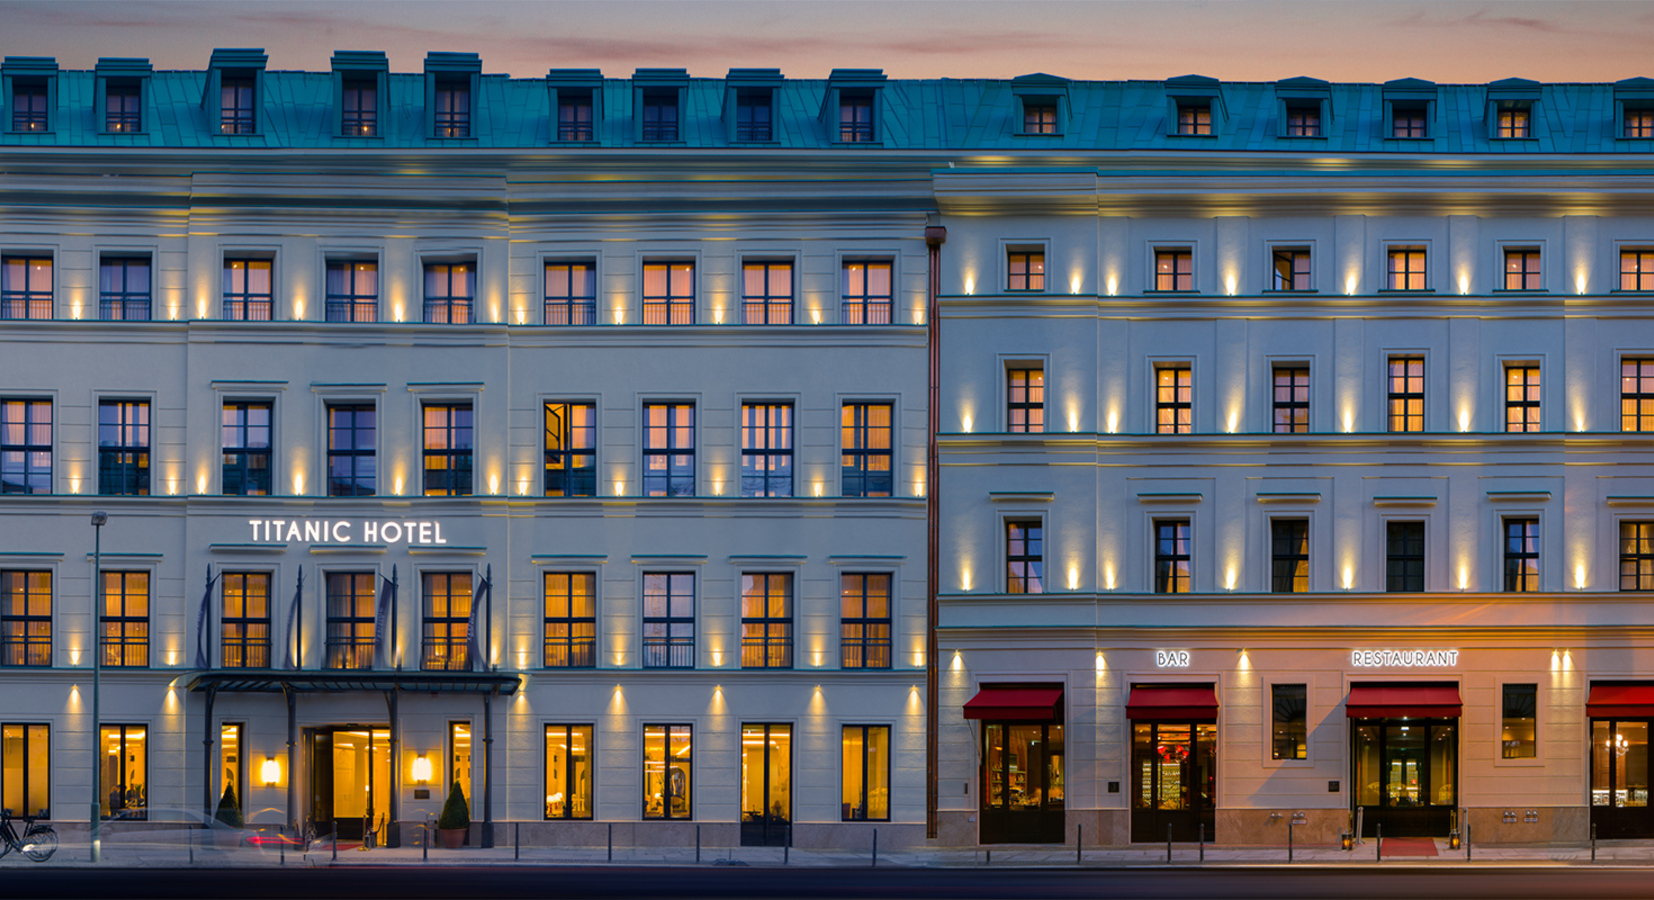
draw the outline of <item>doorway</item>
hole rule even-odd
[[[1215,807],[1217,728],[1215,722],[1140,721],[1133,723],[1132,771],[1134,781],[1132,799],[1131,829],[1133,842],[1190,841],[1215,839]]]
[[[1457,801],[1457,719],[1402,718],[1352,719],[1352,730],[1354,799],[1357,806],[1363,807],[1363,837],[1375,836],[1381,823],[1386,837],[1445,837],[1451,832]]]
[[[742,728],[742,789],[741,845],[746,846],[788,846],[791,811],[791,726],[786,724],[744,724]]]
[[[339,840],[360,841],[369,829],[382,829],[390,788],[390,743],[388,726],[347,725],[307,729],[305,736],[311,773],[311,818],[319,834],[336,833]]]
[[[1062,843],[1065,839],[1065,759],[1062,723],[983,722],[983,775],[980,839],[982,843]]]
[[[1591,725],[1591,820],[1601,838],[1643,838],[1654,836],[1654,823],[1649,802],[1649,747],[1650,719],[1629,720],[1592,718]]]

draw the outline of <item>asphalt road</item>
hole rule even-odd
[[[7,865],[0,872],[0,898],[80,898],[300,898],[306,900],[388,898],[834,898],[1164,898],[1382,898],[1474,900],[1478,898],[1654,898],[1654,871],[1647,868],[1522,867],[1248,868],[1214,869],[918,869],[780,868],[458,867],[428,866],[313,869],[33,869]]]

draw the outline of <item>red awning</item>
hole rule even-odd
[[[1213,686],[1209,684],[1191,685],[1134,685],[1131,689],[1126,709],[1127,719],[1134,721],[1184,721],[1216,719],[1218,711],[1218,703]]]
[[[1348,718],[1416,717],[1421,718],[1456,718],[1462,715],[1462,703],[1456,684],[1352,684],[1346,706]]]
[[[1587,701],[1588,716],[1594,718],[1635,717],[1654,717],[1654,683],[1637,684],[1592,684]]]
[[[964,717],[968,719],[1033,722],[1053,722],[1058,720],[1063,690],[1060,686],[1035,685],[983,685],[975,696],[964,705]]]

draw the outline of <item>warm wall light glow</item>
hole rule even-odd
[[[298,299],[294,301],[294,318],[301,320],[304,318],[305,306],[303,299]]]
[[[1100,651],[1096,653],[1095,660],[1095,671],[1100,673],[1106,670],[1105,655]]]
[[[1586,574],[1586,567],[1582,564],[1576,566],[1575,577],[1576,589],[1582,590],[1585,589],[1587,583]]]
[[[208,476],[204,473],[198,474],[197,485],[197,494],[204,494],[207,492]]]
[[[1079,274],[1074,274],[1071,279],[1071,294],[1077,295],[1080,291],[1081,282],[1081,278]]]
[[[1235,587],[1237,575],[1236,570],[1232,567],[1226,570],[1225,581],[1225,586],[1226,590],[1233,591]]]
[[[207,316],[207,300],[203,297],[198,303],[198,318],[205,319]]]
[[[281,774],[281,768],[279,762],[271,757],[266,757],[263,761],[260,768],[260,781],[265,786],[273,786],[280,784]],[[427,760],[426,782],[429,778],[429,765]]]
[[[1550,669],[1554,672],[1559,670],[1561,665],[1559,652],[1553,649],[1551,659]]]
[[[954,671],[961,670],[964,666],[960,650],[956,650],[952,660],[950,668]]]
[[[1067,415],[1069,432],[1073,433],[1078,432],[1079,428],[1078,420],[1079,416],[1078,411],[1071,407]]]
[[[1357,285],[1357,276],[1352,273],[1347,277],[1346,284],[1346,295],[1352,296],[1356,293]]]
[[[404,319],[404,311],[400,302],[393,304],[393,320],[398,323],[402,322]]]
[[[403,494],[404,483],[403,478],[399,473],[394,479],[393,491],[395,495],[400,496]]]
[[[526,313],[524,309],[519,306],[516,310],[516,324],[521,325],[526,324]]]
[[[169,650],[167,654],[167,666],[173,666],[177,664],[177,650]]]
[[[1115,572],[1112,565],[1105,565],[1103,570],[1104,576],[1104,585],[1107,590],[1115,590]]]
[[[1459,293],[1466,296],[1469,292],[1469,274],[1461,273],[1459,277]]]
[[[1111,409],[1107,414],[1106,421],[1106,431],[1111,434],[1117,433],[1118,418],[1118,414],[1116,410]]]
[[[1236,295],[1237,291],[1237,279],[1235,274],[1231,273],[1226,276],[1225,282],[1226,292],[1230,297]]]
[[[810,312],[811,314],[812,323],[817,325],[821,324],[821,314],[819,308],[811,308]]]
[[[499,494],[499,477],[497,473],[491,473],[489,477],[489,494]]]
[[[295,472],[293,478],[293,491],[294,495],[303,495],[304,491],[304,476],[302,472]]]
[[[1468,586],[1468,567],[1462,565],[1458,574],[1458,586],[1461,591],[1466,590]]]
[[[1353,569],[1347,565],[1343,570],[1342,575],[1342,585],[1344,590],[1350,590],[1353,586]]]
[[[81,479],[78,477],[73,476],[69,477],[70,494],[80,494]]]
[[[974,293],[974,278],[970,276],[966,276],[964,284],[964,291],[966,295],[970,295]]]
[[[971,415],[967,413],[962,415],[962,431],[969,434],[972,430],[973,419]]]
[[[624,308],[616,307],[613,312],[613,318],[614,324],[619,325],[624,324]]]
[[[1111,274],[1107,277],[1106,290],[1108,296],[1115,296],[1117,293],[1117,279],[1115,275]]]
[[[1470,411],[1467,409],[1462,409],[1459,413],[1458,418],[1459,430],[1461,433],[1470,431]]]
[[[813,483],[813,493],[815,497],[822,497],[824,494],[824,486],[822,482],[818,481]]]
[[[1243,670],[1250,669],[1251,665],[1249,655],[1245,649],[1241,649],[1238,653],[1237,668]]]
[[[1236,432],[1238,424],[1238,410],[1231,410],[1228,416],[1226,427],[1227,432],[1232,434]]]
[[[1068,590],[1077,590],[1079,585],[1079,571],[1077,567],[1071,566],[1068,571]]]
[[[625,496],[625,482],[621,480],[615,480],[613,483],[613,496]]]
[[[527,479],[519,479],[518,486],[518,494],[525,497],[528,493],[528,485],[529,483]]]
[[[711,651],[712,665],[715,667],[721,667],[723,656],[721,650],[716,650]]]
[[[427,784],[432,778],[432,765],[430,759],[425,755],[419,755],[413,761],[410,774],[413,781],[417,784]]]
[[[714,308],[713,312],[714,324],[723,324],[723,320],[724,312],[722,308]]]
[[[960,582],[962,591],[967,592],[971,591],[971,572],[967,569],[962,569],[960,573]]]
[[[1587,293],[1587,274],[1584,270],[1580,270],[1576,275],[1576,292],[1581,295]]]

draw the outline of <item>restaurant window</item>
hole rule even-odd
[[[12,80],[11,130],[17,132],[46,132],[49,126],[48,85],[44,78],[14,78]]]
[[[891,609],[891,575],[882,573],[846,573],[841,575],[841,668],[889,668],[891,664],[892,636]]]
[[[1014,594],[1032,594],[1043,593],[1043,524],[1040,520],[1012,521],[1005,522],[1006,544],[1006,592]]]
[[[40,320],[53,318],[53,259],[45,256],[0,256],[0,320]]]
[[[1317,103],[1294,104],[1290,103],[1286,106],[1286,137],[1322,137],[1321,105]]]
[[[151,317],[151,264],[149,258],[128,258],[104,257],[100,263],[99,319],[106,321],[149,321]]]
[[[679,140],[679,123],[678,90],[674,88],[644,90],[642,96],[642,117],[641,140],[648,142],[674,142]]]
[[[1621,249],[1620,254],[1620,291],[1647,291],[1654,290],[1654,249]]]
[[[1155,251],[1155,291],[1194,291],[1192,279],[1192,249],[1162,249]]]
[[[1622,362],[1621,389],[1621,432],[1654,432],[1654,359],[1642,358],[1624,358]]]
[[[99,495],[141,496],[149,494],[150,405],[145,401],[102,400],[99,405]]]
[[[1504,590],[1508,592],[1534,592],[1540,590],[1539,555],[1539,522],[1537,518],[1507,518],[1503,520],[1504,542],[1503,552],[1504,570]]]
[[[366,670],[373,668],[375,663],[375,583],[377,576],[374,572],[354,572],[350,573],[329,573],[326,577],[326,615],[327,667],[331,669]]]
[[[1305,519],[1273,519],[1270,524],[1271,530],[1271,591],[1277,593],[1301,593],[1309,591],[1309,522]]]
[[[0,398],[0,494],[52,494],[52,404],[50,400]]]
[[[268,403],[228,402],[223,404],[221,425],[222,453],[222,494],[229,496],[264,496],[270,494],[272,488],[271,421],[272,406]]]
[[[1506,248],[1504,252],[1504,289],[1510,291],[1538,291],[1543,289],[1541,278],[1541,255],[1539,249],[1529,248]]]
[[[225,74],[220,82],[219,133],[229,135],[250,135],[255,133],[255,78],[249,75],[232,76]]]
[[[424,321],[428,323],[455,324],[467,324],[473,321],[473,301],[475,293],[475,265],[468,263],[427,263],[424,267]]]
[[[1177,107],[1177,135],[1212,135],[1212,109],[1209,101],[1197,102],[1179,103]]]
[[[843,497],[888,497],[893,495],[893,480],[891,452],[893,436],[892,405],[880,403],[844,403],[841,409],[841,489]]]
[[[1030,135],[1058,135],[1058,102],[1053,98],[1026,98],[1022,100],[1023,122],[1022,133]]]
[[[220,665],[225,668],[272,668],[271,651],[270,573],[224,572],[221,577],[222,606],[221,613],[221,627],[222,643]]]
[[[1424,402],[1424,358],[1415,356],[1395,356],[1388,359],[1388,431],[1395,433],[1415,433],[1425,431]]]
[[[842,821],[888,821],[890,817],[890,725],[847,725],[842,727],[841,747],[842,753],[842,794],[841,815]]]
[[[136,81],[110,79],[105,82],[105,116],[104,131],[111,133],[137,133],[142,131],[142,84]]]
[[[594,497],[597,493],[595,404],[549,402],[544,404],[545,446],[544,494],[549,497]]]
[[[7,723],[0,726],[0,758],[3,762],[3,775],[0,779],[0,805],[18,815],[37,816],[44,819],[50,819],[51,750],[50,743],[50,725]]]
[[[873,120],[874,96],[871,91],[839,90],[839,119],[838,142],[862,143],[875,141],[875,134]]]
[[[341,130],[344,137],[375,137],[378,133],[377,77],[346,77],[341,82]]]
[[[1541,371],[1538,365],[1512,365],[1505,368],[1505,431],[1510,433],[1537,432],[1541,430],[1540,412],[1541,408],[1540,379]]]
[[[563,142],[587,142],[595,139],[592,93],[590,89],[572,89],[559,88],[557,92],[558,108],[557,140]]]
[[[1275,366],[1272,371],[1273,386],[1272,399],[1272,422],[1273,432],[1279,434],[1308,433],[1310,429],[1310,369],[1306,366]]]
[[[1502,689],[1501,757],[1505,759],[1517,759],[1534,758],[1537,754],[1536,719],[1537,707],[1537,684],[1504,684]]]
[[[423,452],[424,470],[423,491],[426,496],[471,496],[473,492],[473,411],[470,403],[453,404],[424,404],[423,409]]]
[[[465,77],[456,79],[440,79],[435,83],[434,94],[435,109],[433,122],[435,138],[471,138],[471,104],[470,79]]]
[[[16,570],[0,570],[0,665],[47,667],[52,665],[53,636],[52,631],[52,571]]]
[[[100,805],[102,818],[147,819],[148,800],[147,791],[148,733],[145,725],[104,725],[100,727],[101,769],[100,783],[104,792]]]
[[[1498,109],[1497,116],[1496,137],[1506,139],[1523,139],[1531,137],[1531,111],[1527,108]]]
[[[1043,291],[1045,287],[1045,253],[1041,250],[1013,250],[1007,252],[1008,281],[1007,289],[1011,291]]]
[[[1619,570],[1621,591],[1654,591],[1654,522],[1644,521],[1621,521],[1619,527]]]
[[[1424,247],[1414,246],[1393,246],[1387,250],[1387,289],[1394,291],[1426,291],[1426,270],[1427,252]]]
[[[789,404],[748,403],[742,405],[742,457],[740,497],[793,497],[793,406]]]
[[[739,142],[767,142],[773,140],[771,92],[769,89],[743,89],[736,92],[736,119],[735,140]]]
[[[378,299],[378,271],[376,262],[336,260],[327,262],[326,274],[325,319],[331,323],[371,323],[377,321]]]
[[[1158,520],[1154,522],[1155,541],[1154,548],[1154,593],[1187,593],[1191,591],[1191,538],[1190,523],[1187,519],[1175,520]]]
[[[1272,251],[1272,274],[1271,289],[1280,292],[1307,292],[1313,289],[1311,278],[1311,253],[1308,249],[1298,248],[1279,248]]]
[[[545,820],[593,819],[594,725],[546,725],[545,730]]]
[[[659,262],[644,264],[643,304],[643,325],[689,325],[695,323],[694,262]]]
[[[1044,398],[1045,382],[1043,368],[1019,367],[1007,369],[1007,419],[1008,431],[1012,433],[1039,433],[1044,431]]]
[[[793,664],[793,576],[789,573],[742,573],[741,664],[743,668],[791,668]]]
[[[223,263],[222,316],[225,320],[240,321],[270,321],[273,315],[272,259],[227,259]]]
[[[695,573],[645,573],[644,579],[643,644],[643,668],[693,668],[695,664]]]
[[[147,667],[149,663],[149,631],[150,573],[142,571],[103,571],[103,598],[101,624],[102,665],[108,667]]]
[[[1425,544],[1425,522],[1414,521],[1410,522],[1386,522],[1386,592],[1424,592]]]
[[[1429,108],[1428,103],[1413,103],[1391,102],[1391,138],[1411,138],[1420,139],[1428,137],[1428,127],[1427,116]]]
[[[643,819],[689,819],[692,815],[691,791],[692,763],[692,725],[644,725]]]
[[[1155,368],[1156,382],[1155,411],[1156,415],[1156,433],[1167,434],[1188,434],[1192,432],[1192,369],[1186,366],[1161,366]]]
[[[550,668],[590,668],[596,666],[595,639],[595,574],[582,572],[547,572],[544,576],[544,643],[543,666]]]
[[[371,404],[330,404],[328,408],[328,495],[333,497],[348,496],[373,496],[376,492],[376,408]]]
[[[645,404],[644,409],[645,431],[643,462],[643,495],[650,497],[691,497],[695,495],[695,405],[686,403],[674,404]]]
[[[547,262],[545,266],[544,323],[548,325],[565,325],[588,326],[597,324],[596,289],[596,267],[593,261]]]
[[[883,325],[892,323],[892,263],[885,261],[847,261],[842,264],[841,320],[843,324],[860,325]]]
[[[472,574],[467,572],[427,572],[422,574],[423,590],[423,669],[439,671],[468,671],[471,667],[468,630],[474,601]]]
[[[789,262],[744,262],[743,267],[743,324],[787,325],[793,322],[793,265]]]
[[[1299,760],[1307,758],[1307,684],[1275,684],[1271,686],[1272,696],[1272,760]]]

